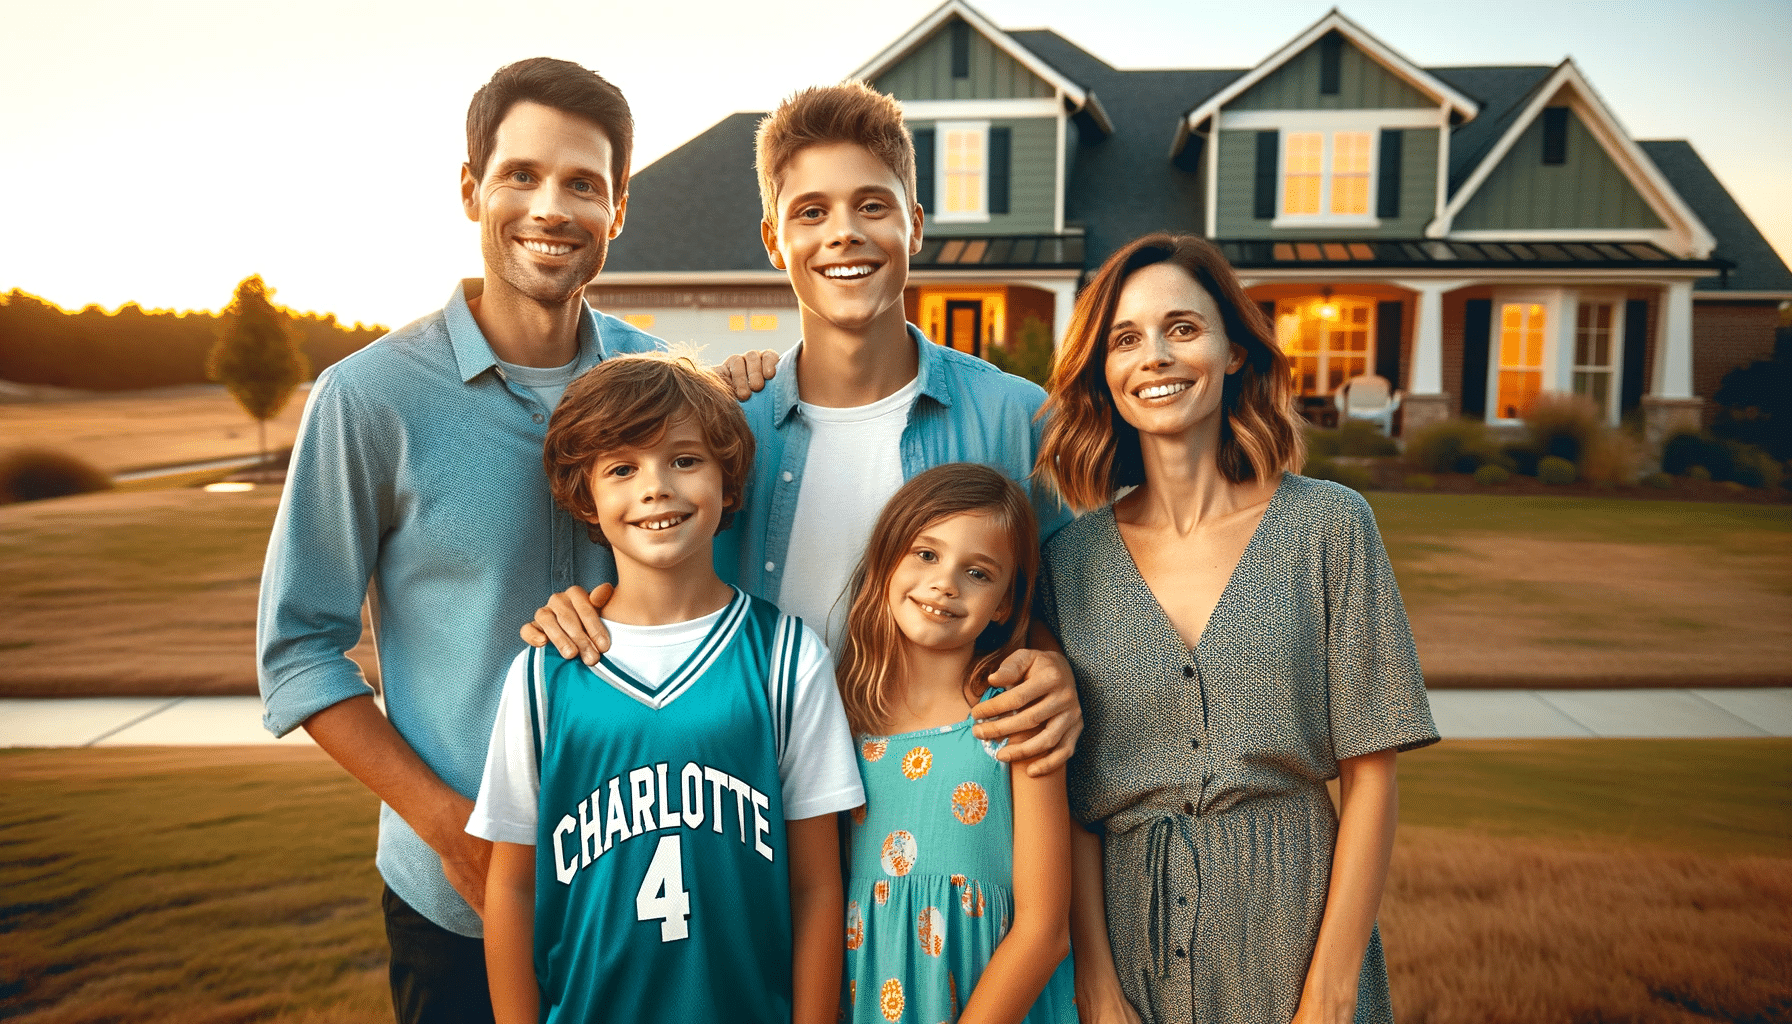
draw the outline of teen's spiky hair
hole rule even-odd
[[[756,144],[756,161],[765,221],[775,225],[778,221],[777,202],[783,173],[796,154],[811,146],[850,142],[864,147],[888,166],[902,183],[911,207],[916,198],[916,173],[913,141],[903,121],[899,102],[857,80],[838,85],[811,87],[792,95],[758,125]]]

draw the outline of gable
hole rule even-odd
[[[1231,110],[1372,109],[1436,107],[1437,103],[1397,76],[1341,33],[1332,32],[1306,47],[1260,81],[1225,105]],[[1339,80],[1336,94],[1321,93],[1322,51],[1327,44],[1339,47]]]
[[[1452,231],[1582,229],[1662,229],[1664,223],[1572,107],[1563,107],[1566,112],[1566,151],[1563,163],[1552,165],[1543,163],[1545,119],[1539,116],[1524,130],[1467,203],[1455,216]]]
[[[985,35],[963,19],[955,17],[948,20],[906,56],[875,79],[874,86],[901,101],[917,101],[1052,98],[1057,90],[993,43]],[[964,77],[954,77],[954,46],[964,47]]]

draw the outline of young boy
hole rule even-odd
[[[1033,419],[1045,396],[1038,386],[969,355],[934,344],[904,318],[909,258],[922,248],[923,211],[916,201],[914,147],[897,101],[858,82],[802,90],[759,125],[756,157],[763,206],[762,239],[771,263],[787,273],[800,306],[803,340],[781,358],[775,378],[745,406],[760,455],[735,526],[716,540],[721,577],[802,617],[836,645],[844,631],[847,584],[880,510],[905,480],[938,464],[961,461],[989,464],[1031,491],[1043,539],[1070,519],[1066,508],[1029,482],[1041,425]],[[991,740],[1041,726],[1037,734],[1004,747],[1003,760],[1034,759],[1030,772],[1054,771],[1072,754],[1081,719],[1069,666],[1054,648],[1016,653],[995,681],[1009,692],[977,706],[979,736]],[[554,597],[522,634],[531,644],[551,640],[561,651],[595,660],[602,647],[590,599],[577,587]]]
[[[825,645],[801,622],[722,582],[713,568],[712,538],[736,513],[756,445],[728,387],[683,359],[639,355],[608,360],[569,386],[549,425],[543,456],[555,500],[615,554],[618,584],[603,613],[613,646],[592,668],[549,649],[525,649],[508,671],[470,832],[494,841],[485,917],[488,973],[498,1022],[696,1020],[833,1021],[838,1002],[844,912],[834,814],[864,802],[850,738]]]

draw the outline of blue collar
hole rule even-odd
[[[909,338],[917,348],[917,399],[924,396],[948,408],[953,404],[949,384],[951,374],[947,359],[939,346],[930,340],[912,322],[906,325]],[[795,363],[803,345],[800,341],[780,358],[778,374],[771,383],[775,425],[781,426],[796,409],[800,400]]]
[[[498,360],[470,310],[467,299],[481,295],[483,288],[482,278],[462,279],[442,310],[455,358],[463,383],[471,381],[482,373],[498,366]],[[577,336],[578,353],[576,358],[582,368],[602,359],[603,351],[594,311],[584,305]],[[596,360],[587,357],[595,353]]]

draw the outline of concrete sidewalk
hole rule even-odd
[[[1455,739],[1598,737],[1703,738],[1715,737],[1792,737],[1792,688],[1747,689],[1531,690],[1433,690],[1429,695],[1434,718],[1443,737]],[[261,727],[259,698],[243,697],[45,699],[0,699],[0,747],[55,747],[157,745],[311,744],[303,729],[277,741]]]

